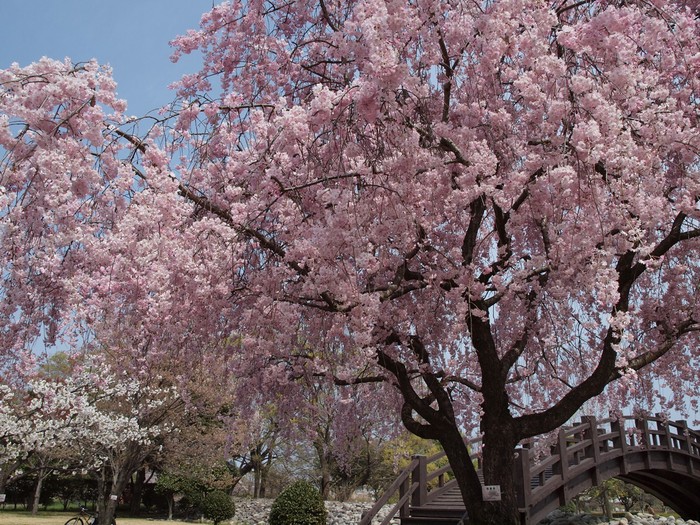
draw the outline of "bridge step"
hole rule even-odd
[[[461,515],[460,518],[451,518],[429,517],[407,517],[402,519],[401,522],[402,525],[458,525],[461,518]]]
[[[427,505],[422,507],[413,507],[411,510],[411,516],[435,516],[452,518],[453,517],[461,517],[465,511],[465,506]]]
[[[412,507],[410,510],[410,517],[402,519],[402,525],[457,525],[465,513],[465,509],[459,488],[455,486],[451,489],[445,492],[426,505],[419,507]]]

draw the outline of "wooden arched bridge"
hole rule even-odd
[[[522,525],[534,525],[555,509],[567,503],[579,493],[612,477],[616,477],[633,484],[656,496],[685,519],[700,520],[700,432],[688,428],[685,421],[668,421],[660,417],[635,418],[631,417],[598,419],[586,416],[577,425],[561,428],[556,442],[545,453],[528,443],[515,450],[517,455],[515,477],[518,488],[518,502]],[[402,525],[420,525],[435,524],[456,525],[466,513],[456,481],[450,479],[450,468],[443,453],[431,457],[417,456],[389,488],[372,509],[363,515],[360,525],[375,523],[386,525],[394,518],[400,518]],[[399,497],[391,512],[380,522],[375,518],[380,509],[395,497]],[[480,439],[467,442],[473,457],[478,463],[480,456]]]

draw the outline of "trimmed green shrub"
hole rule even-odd
[[[201,508],[203,515],[206,519],[211,520],[217,525],[221,522],[233,518],[235,514],[235,505],[230,496],[223,492],[217,490],[206,494],[201,503]]]
[[[309,483],[304,481],[297,481],[291,485],[280,494],[273,503],[269,517],[269,525],[326,525],[327,515],[323,499],[319,491]]]

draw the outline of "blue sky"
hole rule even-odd
[[[142,115],[169,102],[173,95],[166,87],[183,74],[196,71],[199,67],[198,57],[185,57],[176,65],[169,60],[171,50],[168,41],[190,28],[197,28],[202,13],[212,8],[212,0],[0,0],[0,69],[8,67],[14,61],[24,66],[45,56],[61,60],[69,56],[75,63],[95,58],[101,63],[112,66],[120,97],[128,101],[128,114]]]

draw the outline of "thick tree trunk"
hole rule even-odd
[[[103,469],[103,474],[98,485],[98,490],[99,494],[97,508],[98,517],[96,525],[113,525],[115,521],[116,511],[118,503],[118,497],[122,494],[128,483],[135,469],[128,465],[112,473],[111,480],[107,481],[106,473]]]
[[[457,429],[455,428],[443,433],[439,440],[446,454],[458,485],[464,502],[471,515],[473,515],[473,506],[475,502],[480,501],[481,497],[481,485],[467,448],[462,437]]]
[[[605,484],[603,484],[601,490],[601,495],[603,511],[605,516],[608,520],[613,520],[613,509],[609,491]]]
[[[418,382],[416,377],[412,377],[405,365],[395,360],[388,352],[378,352],[378,364],[396,377],[397,385],[405,401],[401,411],[401,418],[407,429],[422,438],[437,439],[443,447],[452,468],[466,508],[470,525],[520,525],[521,517],[518,508],[518,494],[516,490],[515,447],[523,436],[523,426],[514,419],[509,409],[509,400],[506,386],[507,368],[503,363],[517,358],[517,353],[508,354],[508,359],[499,357],[488,323],[479,317],[470,318],[472,338],[482,372],[481,394],[483,415],[481,420],[482,442],[482,470],[485,484],[498,486],[499,498],[485,498],[477,471],[460,431],[460,426],[456,418],[451,395],[437,375],[428,370],[430,363],[429,354],[419,336],[410,336],[407,341],[394,332],[384,340],[387,345],[402,344],[411,349],[417,359],[425,368],[420,375],[428,395],[420,395],[415,386]],[[421,419],[414,418],[417,413]]]
[[[103,516],[101,513],[98,525],[113,525],[115,521],[116,511],[118,500],[110,497],[106,502],[105,512]]]
[[[99,517],[96,525],[113,525],[116,512],[118,499],[123,493],[131,478],[134,473],[141,468],[145,459],[148,455],[149,450],[138,443],[132,442],[123,452],[120,456],[111,461],[110,478],[108,483],[105,469],[103,472],[103,483],[102,490],[100,494],[102,500],[99,509]]]
[[[104,513],[100,513],[98,525],[112,525],[115,521],[116,511],[118,503],[118,497],[122,494],[128,483],[135,469],[131,464],[128,463],[119,470],[113,473],[111,486],[109,493],[106,498]]]
[[[484,486],[498,486],[500,490],[500,501],[494,501],[482,502],[482,511],[484,515],[478,523],[489,524],[511,523],[520,524],[520,515],[518,509],[518,499],[515,475],[515,449],[517,441],[510,431],[485,432],[482,443]]]
[[[520,525],[520,519],[514,475],[514,445],[510,436],[502,435],[491,438],[485,437],[483,451],[483,461],[484,485],[500,485],[501,501],[484,501],[481,482],[478,477],[467,448],[457,428],[449,432],[444,432],[440,440],[442,446],[446,453],[458,484],[468,513],[470,525]]]

